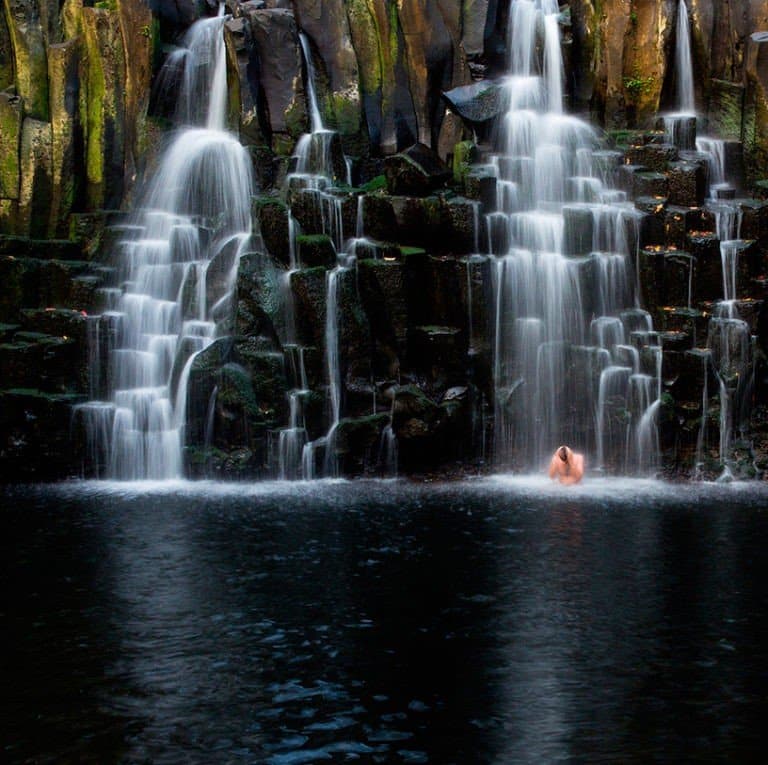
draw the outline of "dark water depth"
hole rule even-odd
[[[76,484],[5,489],[0,494],[2,693],[0,728],[4,763],[264,763],[279,765],[320,762],[411,763],[613,763],[766,761],[768,705],[768,490],[759,486],[668,486],[642,481],[594,481],[570,491],[535,480],[497,478],[459,484],[418,486],[396,482],[234,485],[181,483],[165,485]]]

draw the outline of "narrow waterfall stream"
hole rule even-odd
[[[649,315],[640,309],[635,265],[638,249],[639,215],[622,191],[613,188],[619,155],[601,150],[597,135],[587,123],[564,113],[558,3],[553,0],[512,0],[509,31],[510,71],[506,81],[508,108],[499,125],[499,151],[491,158],[499,180],[499,209],[487,216],[489,250],[494,258],[495,330],[494,334],[495,440],[496,462],[502,467],[537,471],[555,447],[565,442],[595,458],[592,467],[621,472],[651,472],[659,460],[654,418],[659,391],[656,357],[658,345]],[[591,241],[587,249],[578,249],[573,242]]]
[[[239,257],[250,238],[251,164],[246,152],[234,136],[225,131],[227,94],[225,54],[222,30],[225,19],[222,12],[218,17],[198,21],[190,28],[179,51],[169,57],[166,67],[174,71],[183,66],[176,111],[181,126],[159,160],[159,167],[148,182],[141,201],[114,252],[114,285],[102,291],[105,310],[93,319],[92,336],[101,363],[92,392],[95,400],[80,406],[75,414],[83,420],[97,475],[122,479],[172,479],[184,474],[183,455],[189,373],[194,356],[209,345],[217,335],[217,325],[229,317]]]

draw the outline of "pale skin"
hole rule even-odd
[[[572,485],[580,482],[584,473],[584,455],[573,452],[568,446],[561,446],[555,452],[551,460],[548,473],[551,479],[557,479],[561,484],[568,485]]]

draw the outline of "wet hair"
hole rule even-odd
[[[563,461],[567,461],[567,450],[565,446],[561,446],[558,451],[559,458]]]

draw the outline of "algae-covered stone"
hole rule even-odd
[[[477,147],[475,143],[471,141],[461,141],[454,146],[452,162],[453,178],[455,183],[463,184],[467,175],[470,171],[473,164],[477,161],[478,155]]]
[[[335,265],[337,257],[335,248],[332,241],[328,235],[324,234],[317,234],[313,235],[301,235],[296,238],[296,246],[298,259],[302,267],[309,268],[321,267],[326,268],[331,268]]]
[[[21,175],[18,220],[18,230],[31,236],[41,238],[47,235],[53,184],[52,136],[50,123],[26,118],[22,125],[21,148]]]
[[[23,99],[25,115],[41,120],[48,120],[48,85],[46,51],[46,41],[38,3],[34,0],[5,0],[5,17],[10,35],[14,56],[15,82],[17,94]]]
[[[371,145],[385,154],[392,154],[398,149],[394,113],[397,86],[396,77],[396,68],[401,52],[399,48],[397,32],[397,7],[395,3],[385,4],[367,0],[350,0],[347,5],[347,14],[349,21],[351,37],[358,61],[363,106]]]
[[[123,100],[126,87],[125,62],[119,15],[114,12],[93,7],[84,7],[82,13],[83,39],[85,48],[81,63],[81,84],[80,111],[85,143],[86,195],[88,205],[93,208],[119,207],[122,197],[125,142],[125,109]]]
[[[4,90],[14,85],[14,73],[15,69],[14,65],[13,50],[10,34],[4,12],[0,7],[0,90]]]
[[[21,170],[19,153],[21,141],[22,109],[20,99],[5,93],[0,93],[0,199],[11,199],[16,201],[19,197],[20,175]]]
[[[52,147],[51,151],[52,169],[52,192],[49,231],[51,236],[62,235],[67,231],[67,217],[76,200],[79,177],[76,171],[76,148],[75,135],[77,127],[79,87],[79,43],[75,39],[63,43],[50,45],[48,49],[48,59]]]

